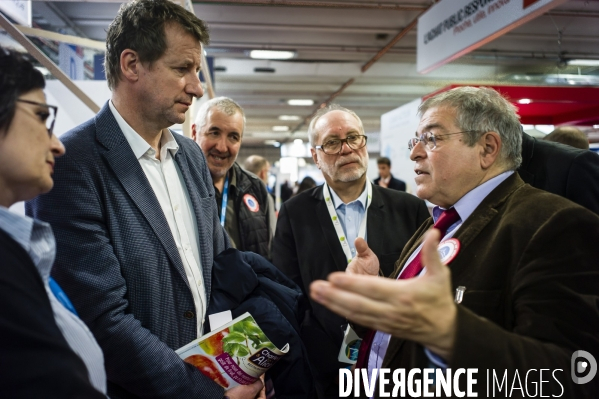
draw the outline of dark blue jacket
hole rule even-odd
[[[406,185],[404,181],[394,178],[392,174],[391,176],[391,180],[388,184],[387,188],[402,191],[406,191]],[[374,184],[379,185],[380,187],[380,182],[381,178],[380,177],[374,180]]]
[[[300,288],[263,257],[251,252],[242,252],[231,248],[215,256],[212,271],[212,296],[206,315],[231,310],[234,318],[248,312],[252,315],[267,337],[279,348],[289,344],[289,352],[284,356],[269,370],[268,375],[272,378],[277,399],[294,398],[315,398],[313,381],[305,349],[299,335],[301,316],[305,312],[300,307],[301,292]],[[205,325],[205,333],[210,331],[208,319]]]

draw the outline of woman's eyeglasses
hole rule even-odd
[[[49,105],[50,104],[41,103],[33,101],[21,99],[18,99],[15,101],[34,105],[45,108],[49,111],[45,112],[38,112],[36,113],[45,124],[48,131],[49,136],[52,137],[53,133],[54,124],[56,119],[57,110],[57,106]]]

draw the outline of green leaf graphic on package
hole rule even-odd
[[[239,358],[246,356],[258,349],[266,348],[273,349],[277,349],[268,339],[252,318],[248,317],[230,327],[230,331],[228,335],[222,338],[223,346],[223,351],[228,353],[230,356]]]
[[[185,361],[197,368],[200,372],[213,380],[227,390],[239,385],[246,385],[255,382],[265,371],[269,369],[283,356],[289,352],[289,344],[285,345],[282,349],[278,349],[267,337],[253,318],[250,313],[247,312],[177,350],[177,354]]]

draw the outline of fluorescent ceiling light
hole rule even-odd
[[[273,126],[272,130],[276,132],[285,132],[289,131],[289,126]]]
[[[520,104],[529,104],[533,101],[530,99],[524,98],[517,101]]]
[[[300,116],[294,115],[280,115],[278,118],[279,120],[284,121],[296,121],[300,120]]]
[[[292,106],[310,106],[314,104],[314,100],[310,99],[289,99],[287,103]]]
[[[599,129],[599,125],[593,125],[593,128],[597,129],[598,127]]]
[[[295,57],[296,53],[293,51],[288,51],[266,50],[250,50],[250,58],[255,59],[268,59],[275,60],[290,59]]]
[[[303,144],[303,140],[298,138],[299,139],[295,139],[294,142],[295,145],[301,145]]]
[[[281,143],[275,140],[265,140],[264,143],[266,145],[271,145],[275,147],[280,147]]]
[[[568,65],[575,66],[599,66],[599,60],[585,59],[574,59],[568,61]]]

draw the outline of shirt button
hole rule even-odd
[[[177,203],[174,207],[175,211],[178,211],[179,210],[179,206]]]
[[[202,284],[202,280],[198,280],[197,283],[198,286],[201,286]]]
[[[193,319],[195,315],[194,314],[192,311],[185,311],[183,315],[185,317],[183,318],[189,319]]]

